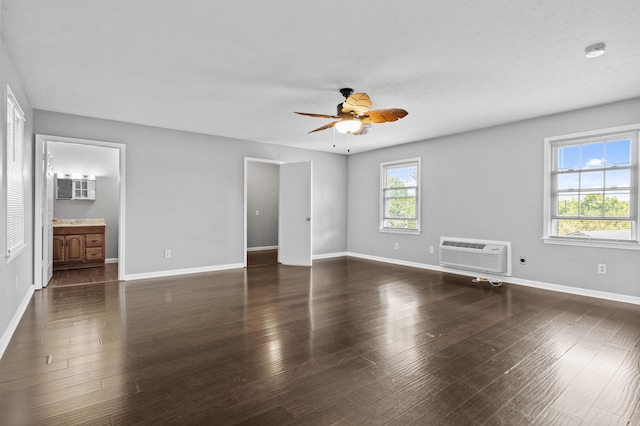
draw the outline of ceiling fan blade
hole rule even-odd
[[[319,131],[328,129],[333,127],[340,121],[335,121],[320,127],[309,132],[307,133],[311,133]]]
[[[309,113],[299,112],[294,112],[297,114],[313,117],[322,118],[328,118],[339,119],[340,117],[332,115],[322,114]]]
[[[345,100],[342,105],[342,112],[354,112],[358,116],[366,114],[371,106],[371,101],[369,96],[365,93],[354,93]]]
[[[373,123],[380,123],[393,122],[405,117],[409,113],[403,109],[395,108],[390,109],[386,109],[370,111],[367,115]]]

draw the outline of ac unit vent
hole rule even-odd
[[[440,257],[440,265],[455,268],[499,274],[504,274],[508,272],[508,255],[509,243],[499,243],[487,241],[478,241],[458,239],[451,239],[446,237],[442,237],[439,249]]]
[[[459,247],[477,249],[484,249],[486,245],[486,244],[477,243],[473,243],[457,241],[443,241],[442,245],[446,246]]]

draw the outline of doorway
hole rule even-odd
[[[311,266],[311,241],[312,229],[311,225],[312,197],[312,162],[290,163],[246,157],[244,166],[244,267],[258,264],[279,263],[291,265]]]
[[[36,290],[48,286],[52,276],[52,222],[54,214],[59,217],[74,216],[78,218],[95,217],[95,213],[101,213],[107,224],[106,246],[106,264],[115,263],[115,272],[112,264],[109,268],[109,276],[117,275],[117,280],[123,280],[125,273],[124,239],[125,235],[124,197],[125,179],[124,167],[125,161],[125,145],[116,143],[63,137],[44,135],[36,135],[34,215],[35,222],[34,243],[35,254],[34,263],[34,282]],[[60,165],[57,169],[58,173],[64,169],[67,173],[96,174],[96,194],[95,201],[66,201],[57,205],[55,214],[52,208],[55,188],[51,174],[56,168],[56,162]],[[74,170],[76,164],[82,169]],[[109,161],[102,157],[109,157]]]

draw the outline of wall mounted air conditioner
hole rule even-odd
[[[511,275],[510,266],[511,255],[510,254],[510,242],[465,239],[448,237],[441,237],[439,249],[440,265],[453,268],[503,275]]]

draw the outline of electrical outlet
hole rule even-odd
[[[259,214],[259,210],[256,210],[255,213],[256,216],[260,215]]]
[[[399,244],[397,241],[394,245],[395,250],[396,249],[399,249]]]
[[[167,258],[171,258],[171,250],[167,249],[165,250],[164,251],[164,257]]]
[[[605,264],[598,264],[598,273],[601,274],[607,274],[607,265]]]
[[[526,265],[526,257],[524,256],[520,256],[519,261],[520,265]]]
[[[432,254],[434,253],[434,248],[433,246],[429,246],[429,253]]]

